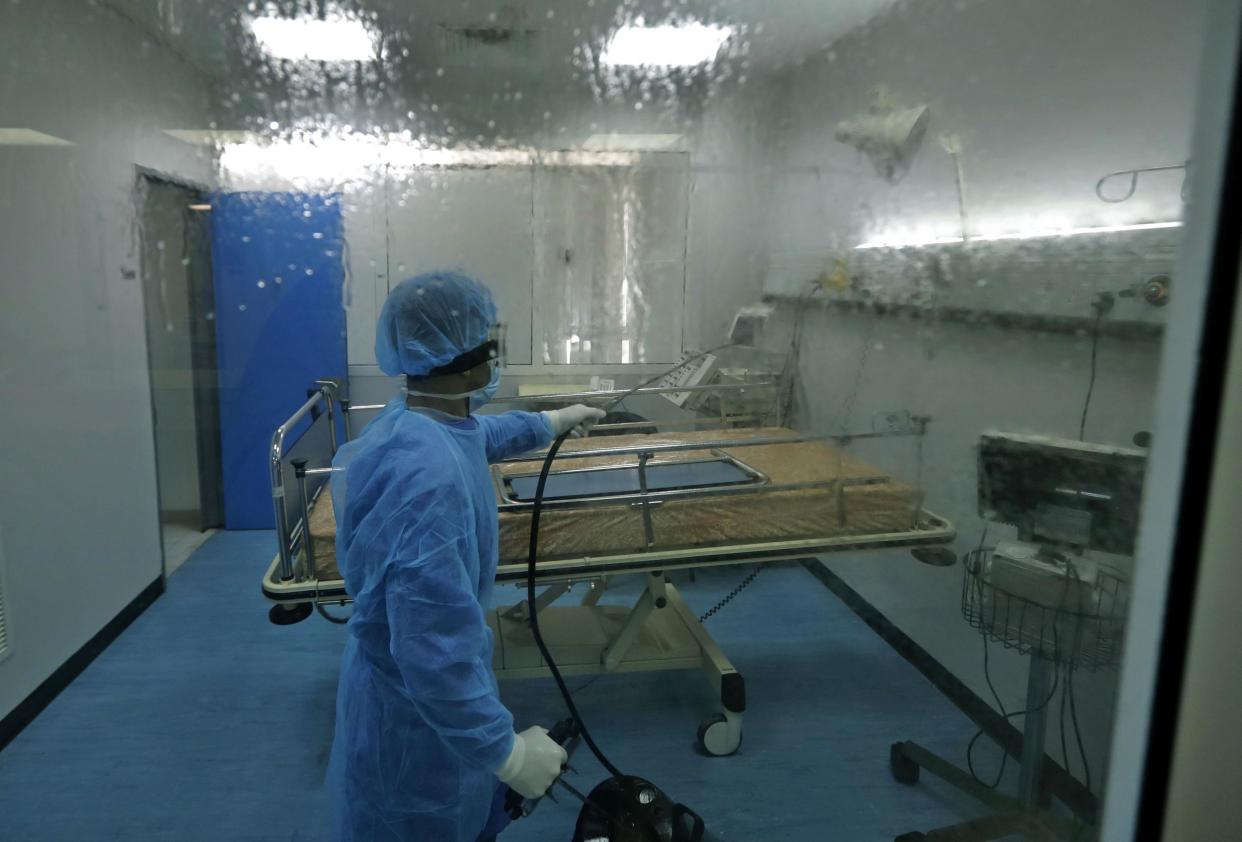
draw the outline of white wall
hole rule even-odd
[[[1186,159],[1204,4],[1122,0],[969,0],[961,2],[906,2],[850,35],[789,76],[785,118],[790,141],[772,208],[771,261],[811,278],[839,257],[858,267],[853,245],[886,233],[921,229],[956,234],[958,219],[951,161],[937,145],[936,133],[950,131],[963,135],[971,222],[979,227],[1116,224],[1178,218],[1180,177],[1143,180],[1133,201],[1120,205],[1102,204],[1094,195],[1095,181],[1106,171]],[[870,429],[874,412],[899,409],[932,416],[920,473],[929,507],[957,523],[959,553],[978,543],[983,525],[976,515],[974,446],[982,429],[995,428],[1076,437],[1090,354],[1088,338],[960,323],[856,313],[809,306],[799,372],[807,399],[804,425],[829,432]],[[961,569],[922,567],[903,552],[830,559],[829,567],[989,703],[979,636],[960,618]],[[1067,309],[1088,318],[1089,283],[1113,289],[1171,265],[1168,248],[1129,247],[1115,238],[1080,237],[1052,249],[1033,241],[1016,250],[989,252],[989,274],[958,276],[956,283],[988,283],[996,297],[971,300],[976,307],[1037,311],[1032,281],[1044,275]],[[894,188],[879,180],[864,157],[831,139],[835,123],[866,109],[868,89],[883,82],[906,104],[931,103],[934,123],[908,178]],[[1159,340],[1105,338],[1100,345],[1098,378],[1086,438],[1128,445],[1134,432],[1149,429]],[[1097,792],[1116,700],[1114,673],[1078,674],[1079,713]],[[993,646],[990,671],[1008,711],[1022,708],[1027,660]],[[919,475],[917,453],[910,439],[856,444],[860,454],[911,479]],[[1142,305],[1122,300],[1112,317],[1147,319]],[[1048,748],[1060,760],[1057,708],[1050,724]],[[994,525],[991,539],[1008,534]]]
[[[459,149],[485,151],[517,146],[545,150],[573,149],[591,134],[681,134],[692,172],[688,206],[685,210],[685,282],[681,337],[685,347],[705,347],[722,343],[734,311],[759,297],[765,264],[766,217],[779,97],[771,82],[751,81],[743,85],[726,81],[708,91],[686,90],[663,107],[637,111],[628,94],[602,100],[585,91],[529,91],[521,108],[485,112],[501,124],[493,130],[503,138],[462,143],[445,138]],[[520,280],[538,269],[529,237],[538,235],[528,206],[532,197],[515,171],[530,176],[528,167],[478,169],[473,200],[458,194],[413,198],[433,203],[435,237],[429,264],[418,263],[419,241],[429,236],[411,220],[391,220],[392,203],[409,197],[410,181],[396,169],[388,176],[380,162],[402,154],[377,147],[354,153],[353,166],[342,168],[329,152],[319,166],[294,166],[315,178],[281,177],[282,166],[288,171],[289,158],[234,159],[226,152],[222,163],[256,164],[225,171],[222,175],[234,189],[327,189],[343,191],[350,272],[349,348],[353,397],[367,403],[387,397],[394,385],[376,373],[373,354],[374,323],[389,285],[411,274],[441,265],[445,254],[457,253],[495,284],[505,271]],[[481,123],[478,100],[450,91],[437,101],[442,123]],[[521,376],[583,384],[590,373],[566,368],[530,371],[514,368],[507,373],[504,391],[512,389]],[[406,131],[437,139],[436,128],[395,113],[384,120],[382,130],[390,135]],[[321,121],[330,135],[328,115],[314,113],[313,104],[293,101],[305,120]],[[557,115],[546,126],[530,117],[552,108]],[[509,338],[525,344],[530,337],[525,326]],[[330,114],[333,124],[346,119],[347,107]],[[511,363],[526,364],[526,354],[517,354]],[[493,205],[480,208],[493,188]],[[683,290],[675,290],[679,309]],[[539,369],[538,353],[529,360]],[[434,169],[426,180],[436,182]]]
[[[0,11],[0,51],[7,68],[0,80],[0,121],[7,127],[28,127],[74,142],[72,147],[0,146],[0,253],[4,254],[0,338],[0,425],[6,444],[0,511],[8,568],[11,657],[0,663],[0,716],[7,713],[161,573],[154,453],[134,198],[135,164],[206,181],[211,172],[196,150],[160,134],[157,129],[201,125],[207,120],[206,81],[107,8],[63,0],[4,5]]]
[[[1193,101],[1193,79],[1202,38],[1204,4],[1125,0],[1014,0],[907,0],[852,33],[789,77],[786,123],[790,151],[783,186],[788,200],[775,204],[774,246],[779,253],[830,252],[893,233],[923,232],[952,236],[960,232],[953,163],[940,144],[942,134],[958,135],[961,140],[971,232],[1159,221],[1180,217],[1180,172],[1144,175],[1132,200],[1121,204],[1102,203],[1095,195],[1096,181],[1108,171],[1185,161]],[[898,104],[931,106],[928,133],[907,177],[894,187],[881,180],[861,152],[832,138],[837,122],[866,113],[875,87],[883,85]]]

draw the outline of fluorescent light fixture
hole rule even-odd
[[[642,161],[641,153],[634,151],[559,150],[539,152],[539,162],[549,166],[578,167],[629,167],[639,165]]]
[[[382,154],[385,163],[417,167],[440,167],[485,168],[511,166],[530,166],[534,161],[535,153],[528,149],[520,148],[483,148],[475,149],[429,148],[411,143],[390,142],[383,147]]]
[[[648,151],[679,150],[684,147],[685,135],[672,133],[642,134],[607,133],[590,135],[582,144],[582,149],[600,151]]]
[[[308,16],[284,17],[270,14],[250,19],[249,25],[260,47],[273,58],[297,61],[357,62],[372,60],[377,57],[378,37],[359,18],[333,13],[324,18]]]
[[[194,211],[208,212],[212,210],[212,205],[208,204],[201,204],[197,203],[195,204],[191,204],[187,206],[189,210]]]
[[[242,130],[191,129],[163,129],[163,133],[185,143],[197,145],[218,145],[242,143],[259,139],[259,135],[253,132]]]
[[[1055,238],[1132,231],[1177,228],[1182,226],[1182,221],[1165,221],[1161,222],[1100,226],[1021,230],[1011,232],[973,236],[967,240],[960,236],[950,237],[899,237],[890,239],[869,241],[856,246],[857,249],[896,248],[919,247],[935,245],[1034,239]]]
[[[0,145],[15,146],[52,146],[56,147],[75,146],[72,142],[28,128],[0,128]]]
[[[641,23],[637,25],[623,26],[615,32],[605,47],[601,60],[605,65],[624,66],[689,67],[713,61],[722,45],[734,33],[731,27],[695,23],[646,26]]]
[[[535,165],[566,167],[630,167],[643,163],[642,154],[634,151],[540,150],[528,147],[488,148],[450,148],[429,146],[413,138],[385,134],[295,132],[289,137],[271,138],[245,132],[234,133],[238,140],[227,140],[227,133],[214,132],[219,148],[219,167],[234,185],[272,179],[301,182],[305,185],[331,185],[350,180],[374,180],[382,165],[417,169],[442,167],[467,168],[529,167]],[[186,136],[186,142],[210,142],[195,135],[200,130],[164,130],[174,137]]]

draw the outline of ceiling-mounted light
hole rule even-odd
[[[335,13],[322,18],[309,16],[285,17],[270,14],[250,19],[249,25],[260,47],[273,58],[298,61],[359,62],[376,59],[378,50],[378,35],[358,18]]]
[[[647,26],[641,24],[622,27],[616,31],[604,49],[601,59],[604,65],[625,66],[689,67],[713,61],[723,44],[734,33],[731,27],[696,23]]]
[[[834,138],[867,154],[879,175],[891,184],[896,184],[907,174],[924,138],[929,120],[929,108],[925,106],[899,109],[885,103],[877,103],[866,113],[837,124]]]

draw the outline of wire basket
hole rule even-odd
[[[970,552],[965,557],[961,603],[963,615],[970,625],[991,640],[1024,654],[1036,653],[1053,662],[1093,671],[1115,668],[1120,659],[1129,595],[1129,583],[1121,573],[1105,566],[1090,567],[1080,574],[1073,561],[1065,560],[1065,572],[1061,575],[1028,576],[1019,565],[993,565],[993,550],[984,549]]]

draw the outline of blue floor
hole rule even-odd
[[[168,590],[0,755],[0,840],[327,840],[328,806],[322,783],[332,732],[336,671],[344,630],[315,617],[291,628],[270,625],[258,582],[275,549],[270,532],[239,532],[213,536],[169,581]],[[622,769],[645,775],[705,816],[713,840],[889,840],[899,833],[945,825],[981,812],[973,803],[931,779],[909,788],[893,782],[888,771],[889,744],[912,738],[958,762],[973,729],[969,721],[803,568],[769,569],[707,625],[747,680],[748,706],[742,750],[732,758],[706,758],[693,750],[697,722],[713,709],[705,680],[693,672],[603,676],[580,692],[580,706],[600,743]],[[548,803],[504,834],[503,842],[569,842],[576,810],[569,798]],[[551,681],[531,680],[501,685],[520,727],[560,719],[563,712]],[[701,571],[696,583],[677,582],[691,606],[706,607],[738,582],[744,569]],[[585,788],[604,776],[584,748],[574,759]],[[989,746],[984,763],[990,771],[996,751]],[[517,592],[506,587],[498,595],[511,602]]]

